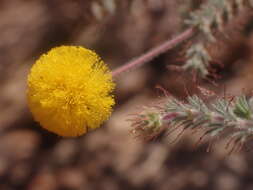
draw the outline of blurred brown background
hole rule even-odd
[[[185,73],[174,72],[167,69],[167,65],[182,64],[184,50],[190,44],[186,43],[158,57],[145,66],[123,76],[117,80],[116,98],[117,104],[111,118],[102,128],[81,137],[72,139],[62,138],[43,130],[32,118],[26,104],[26,78],[30,68],[39,55],[58,45],[81,45],[95,50],[99,53],[112,69],[121,65],[132,58],[141,54],[163,41],[176,35],[184,29],[183,19],[193,10],[198,8],[205,0],[127,0],[121,1],[111,0],[0,0],[0,133],[0,189],[7,190],[57,190],[149,190],[153,189],[166,190],[197,190],[201,189],[210,190],[253,190],[253,152],[242,151],[229,156],[222,143],[215,146],[211,152],[207,153],[207,143],[195,148],[198,136],[187,134],[177,143],[171,146],[167,141],[172,137],[168,136],[149,142],[143,142],[135,139],[129,134],[130,124],[127,120],[130,114],[140,111],[140,106],[152,104],[163,94],[154,87],[160,85],[174,95],[180,97],[185,97],[186,93],[184,88],[185,83],[191,93],[196,85],[191,81],[191,77]],[[228,92],[232,94],[248,93],[252,92],[253,66],[253,36],[251,32],[253,17],[246,12],[239,16],[227,26],[226,31],[229,37],[219,34],[218,43],[210,46],[210,52],[216,60],[224,64],[224,68],[214,66],[221,78],[217,81],[220,86],[216,87],[205,81],[199,81],[201,85],[211,88],[221,95],[222,91],[221,85],[225,85]]]

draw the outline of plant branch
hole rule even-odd
[[[174,38],[166,41],[160,45],[152,49],[146,53],[130,61],[116,69],[112,71],[113,78],[114,77],[116,77],[123,73],[127,72],[133,69],[141,66],[146,63],[150,61],[159,55],[173,48],[184,41],[192,37],[194,33],[194,29],[192,28],[190,28],[180,34]]]
[[[241,148],[248,141],[253,138],[253,111],[252,98],[247,98],[244,96],[239,96],[231,98],[219,97],[210,104],[206,104],[203,99],[196,95],[187,97],[187,102],[183,102],[171,96],[166,102],[161,105],[157,106],[160,109],[154,108],[149,108],[143,112],[136,115],[131,121],[131,125],[134,127],[132,131],[135,135],[144,137],[145,139],[149,139],[155,137],[163,131],[167,131],[169,133],[173,132],[175,129],[182,128],[183,131],[187,130],[193,130],[195,131],[201,129],[203,133],[199,140],[200,141],[204,138],[208,137],[212,140],[216,140],[218,138],[224,138],[225,135],[228,139],[227,147],[229,147],[232,142],[233,145],[231,151]]]

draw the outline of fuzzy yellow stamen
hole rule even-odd
[[[28,77],[28,90],[27,95],[29,107],[36,121],[40,123],[42,127],[61,136],[79,136],[86,133],[89,130],[97,128],[106,120],[108,119],[111,114],[114,103],[114,99],[111,93],[113,90],[115,85],[112,80],[112,76],[108,68],[96,53],[90,50],[81,47],[69,46],[62,46],[53,49],[39,58],[33,66]]]

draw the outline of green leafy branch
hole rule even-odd
[[[203,130],[203,134],[198,141],[200,141],[205,137],[209,137],[209,139],[214,140],[220,137],[228,137],[227,147],[233,144],[231,151],[242,148],[246,142],[250,140],[253,136],[253,98],[246,98],[245,96],[241,96],[226,98],[227,97],[218,98],[211,103],[205,103],[202,98],[196,95],[188,97],[186,102],[181,101],[173,97],[169,97],[163,104],[155,107],[148,108],[141,113],[130,119],[133,129],[132,131],[135,136],[142,137],[145,139],[151,139],[163,132],[171,133],[180,128],[182,129],[182,133],[187,130]]]
[[[185,21],[189,26],[194,27],[198,29],[198,39],[188,50],[186,54],[187,61],[183,68],[193,70],[200,74],[200,76],[205,77],[209,74],[208,70],[209,64],[211,60],[211,57],[205,47],[205,43],[212,43],[217,42],[213,32],[215,30],[222,32],[224,32],[224,25],[229,22],[233,20],[234,17],[239,15],[248,8],[252,8],[253,4],[251,0],[210,0],[200,8],[200,9],[196,11],[191,13],[189,19]]]

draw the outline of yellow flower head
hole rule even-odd
[[[36,121],[38,121],[44,128],[61,136],[79,136],[85,133],[89,130],[99,127],[111,114],[114,103],[114,99],[111,93],[115,86],[108,68],[96,53],[90,50],[81,47],[69,46],[63,46],[54,48],[39,58],[33,66],[28,77],[28,91],[27,95],[29,107]]]

